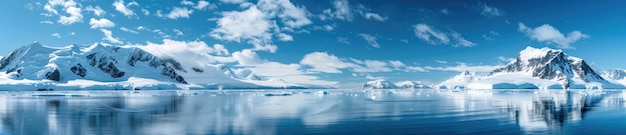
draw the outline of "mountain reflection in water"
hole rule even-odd
[[[331,90],[326,93],[309,90],[295,90],[291,91],[146,91],[48,92],[0,92],[0,134],[299,134],[303,133],[326,134],[478,134],[559,134],[622,133],[626,131],[622,126],[626,124],[626,106],[624,102],[626,95],[624,91],[584,91],[576,90],[568,91],[556,90],[544,91],[522,90],[465,91],[415,90]]]

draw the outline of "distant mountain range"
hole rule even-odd
[[[180,62],[190,58],[176,57],[160,58],[139,47],[131,46],[114,46],[97,43],[89,46],[82,46],[72,45],[57,48],[44,46],[39,43],[33,43],[10,52],[0,60],[0,90],[97,90],[130,89],[217,89],[221,88],[244,89],[277,88],[327,88],[322,86],[305,85],[273,80],[264,80],[248,69],[236,69],[223,64],[212,64],[208,63],[192,64],[188,62]]]
[[[475,73],[466,71],[459,74],[434,86],[433,88],[440,89],[624,89],[626,85],[626,71],[622,70],[611,70],[600,73],[591,68],[583,59],[567,55],[561,50],[546,48],[539,48],[527,47],[519,53],[518,57],[513,61],[502,67],[492,71],[486,76],[479,76]],[[369,82],[364,86],[370,86],[376,82],[386,82],[383,80]],[[366,87],[369,88],[395,88],[392,86],[388,87]]]

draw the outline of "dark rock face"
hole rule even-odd
[[[86,72],[87,70],[80,64],[78,64],[76,65],[72,67],[71,66],[71,71],[75,74],[79,76],[84,77],[86,76]]]
[[[46,79],[57,81],[61,80],[60,79],[60,73],[58,69],[55,69],[51,72],[46,73]]]
[[[179,82],[184,84],[188,84],[187,83],[182,76],[178,75],[177,74],[174,69],[170,67],[164,66],[164,67],[162,71],[162,75],[164,75],[170,77],[172,79],[174,79]]]
[[[12,62],[15,58],[15,53],[11,52],[7,57],[3,57],[0,61],[0,70],[2,70]]]
[[[177,70],[181,71],[186,72],[180,63],[176,61],[173,59],[163,59],[162,62],[168,66],[172,67],[176,70]]]
[[[194,70],[196,72],[200,73],[204,72],[204,70],[196,67],[193,67],[192,70]]]
[[[134,66],[139,62],[149,62],[149,66],[154,68],[163,67],[161,74],[166,76],[170,78],[170,79],[174,79],[178,82],[185,84],[187,84],[187,83],[182,76],[178,75],[175,70],[177,68],[181,69],[180,70],[185,72],[180,63],[172,59],[165,61],[142,50],[138,49],[135,49],[131,54],[131,56],[127,63],[132,66]],[[173,66],[167,66],[169,65],[166,63],[171,63],[169,64]]]

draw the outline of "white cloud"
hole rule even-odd
[[[191,1],[186,0],[182,0],[181,3],[182,5],[186,5],[191,6],[195,5],[195,3]]]
[[[443,64],[447,64],[448,62],[447,61],[439,60],[434,60],[438,63]]]
[[[147,16],[150,15],[150,11],[149,11],[146,9],[141,9],[142,13]]]
[[[516,58],[510,58],[502,56],[499,56],[497,57],[500,62],[506,62],[506,63],[516,60]]]
[[[350,44],[349,39],[345,37],[337,37],[337,42],[345,44]]]
[[[471,47],[476,45],[476,43],[471,42],[465,39],[460,34],[456,32],[453,32],[451,35],[455,42],[455,43],[452,45],[456,47],[460,46],[467,47]]]
[[[199,10],[203,10],[209,6],[210,4],[209,2],[202,0],[200,1],[198,1],[197,5],[192,8]]]
[[[372,47],[379,48],[380,48],[380,46],[377,41],[377,38],[372,35],[366,34],[360,33],[362,34],[358,34],[358,36],[362,38],[368,42],[368,45],[369,43]]]
[[[283,24],[290,28],[298,28],[307,25],[311,24],[313,22],[307,18],[307,10],[303,7],[297,7],[292,3],[288,0],[259,0],[258,4],[258,8],[269,16],[275,16],[279,18]]]
[[[370,12],[363,14],[364,17],[369,20],[373,20],[371,19],[383,22],[387,20],[389,18],[387,17],[383,17],[376,13],[368,13]]]
[[[184,34],[181,30],[175,29],[172,30],[176,33],[176,36],[180,36],[184,35]]]
[[[215,44],[213,47],[216,51],[216,53],[214,54],[221,55],[230,55],[229,51],[226,49],[224,45],[219,44]]]
[[[240,4],[248,1],[246,0],[220,0],[220,2],[230,4]]]
[[[454,66],[433,67],[429,66],[423,67],[424,69],[429,70],[449,71],[454,71],[461,72],[466,71],[485,72],[490,72],[498,68],[503,67],[500,65],[494,65],[496,66],[490,65],[479,65],[475,66],[466,64],[468,63],[459,62],[458,65]]]
[[[103,40],[105,40],[111,43],[122,44],[123,42],[118,38],[113,37],[112,31],[105,29],[99,29],[103,32],[104,36],[102,39]]]
[[[407,66],[402,62],[397,60],[390,60],[392,61],[388,61],[391,65],[393,67],[396,69],[398,69],[402,67],[403,67]]]
[[[58,33],[54,33],[50,35],[57,38],[61,38],[61,35]]]
[[[505,13],[499,9],[494,7],[489,6],[485,4],[482,6],[482,10],[481,15],[484,16],[492,17],[495,16],[503,16]]]
[[[92,26],[89,28],[93,29],[104,28],[110,28],[116,26],[114,25],[116,24],[111,21],[107,19],[103,18],[99,19],[91,18],[89,24]]]
[[[366,79],[375,80],[386,80],[387,78],[386,77],[374,76],[373,76],[369,74],[367,74],[366,77]]]
[[[171,38],[171,35],[169,35],[159,29],[155,29],[151,31],[154,33],[156,33],[161,36],[161,38],[167,39]]]
[[[49,13],[45,14],[46,16],[59,15],[59,19],[57,22],[63,25],[69,25],[78,22],[82,22],[83,15],[82,14],[82,9],[78,6],[81,6],[73,0],[49,0],[44,6],[44,10],[45,10]],[[70,16],[62,15],[54,8],[58,6],[61,6],[63,11],[66,11],[64,12]]]
[[[90,11],[94,13],[94,15],[98,16],[99,17],[100,17],[106,14],[106,10],[105,12],[100,6],[91,7],[93,6],[89,6],[87,7],[86,7],[85,11]]]
[[[43,20],[45,21],[40,21],[40,23],[45,24],[54,24],[54,22],[47,20]]]
[[[483,34],[482,37],[486,40],[491,41],[496,40],[492,37],[495,36],[499,36],[500,34],[498,32],[494,31],[490,31],[488,35]]]
[[[217,20],[217,27],[210,32],[210,35],[214,38],[221,40],[232,41],[239,42],[246,41],[254,46],[259,49],[266,49],[273,53],[277,49],[270,45],[272,37],[272,30],[277,28],[276,24],[268,19],[267,15],[259,10],[256,6],[252,6],[246,10],[242,11],[231,11],[222,13],[223,17]]]
[[[450,40],[446,34],[437,30],[426,24],[421,23],[416,25],[415,24],[414,29],[415,35],[422,40],[423,40],[431,44],[447,44],[451,41]]]
[[[77,33],[74,32],[70,32],[69,34],[73,36]]]
[[[278,38],[278,40],[286,42],[287,41],[293,41],[293,37],[290,35],[282,33],[278,33],[280,34],[277,34]]]
[[[452,31],[449,34],[436,29],[426,24],[421,23],[419,24],[414,25],[414,32],[417,37],[422,40],[430,44],[436,45],[441,44],[450,44],[452,40],[452,45],[456,47],[460,46],[467,47],[471,47],[476,45],[477,44],[467,40],[459,33]]]
[[[548,24],[545,24],[535,28],[530,28],[523,24],[524,23],[519,23],[519,31],[525,33],[528,37],[532,39],[540,42],[544,42],[549,44],[553,43],[558,45],[559,49],[560,48],[568,49],[573,48],[570,44],[574,43],[580,39],[589,38],[589,36],[577,30],[571,32],[567,34],[567,36],[564,35],[558,30],[552,26]]]
[[[335,0],[333,4],[335,8],[336,11],[334,12],[333,16],[338,19],[348,21],[352,21],[353,17],[349,2],[346,0]]]
[[[148,30],[149,32],[149,29],[144,26],[139,26],[135,28],[138,30]]]
[[[421,67],[415,66],[407,66],[405,69],[406,71],[411,72],[428,72],[427,70]]]
[[[167,13],[167,18],[172,19],[185,18],[189,18],[189,17],[193,12],[193,10],[191,10],[185,7],[174,7],[172,11],[168,14]]]
[[[115,7],[115,11],[116,10],[124,15],[129,17],[132,16],[136,15],[133,10],[132,10],[128,7],[135,5],[133,6],[138,6],[138,3],[136,2],[129,2],[128,4],[124,4],[124,0],[116,0],[112,5]]]
[[[135,34],[139,34],[140,33],[136,31],[125,27],[120,27],[120,30],[131,33]]]
[[[223,45],[215,44],[213,48],[212,48],[206,43],[202,41],[179,41],[167,39],[163,39],[162,43],[156,43],[148,42],[147,45],[138,45],[139,48],[157,56],[161,58],[185,58],[185,60],[177,61],[187,65],[193,65],[199,67],[207,64],[220,63],[229,63],[236,62],[235,58],[230,57],[216,56],[217,55],[228,55],[228,51]]]
[[[341,73],[343,72],[339,69],[351,68],[349,67],[355,67],[356,65],[339,59],[339,58],[333,55],[329,55],[328,53],[324,52],[315,52],[307,54],[306,54],[302,60],[301,59],[300,64],[305,65],[311,66],[313,68],[308,70],[312,71],[328,73]]]
[[[240,65],[246,66],[255,65],[267,62],[269,61],[260,58],[257,53],[252,50],[248,49],[243,49],[245,50],[233,52],[232,54],[233,58],[237,60]]]
[[[389,72],[394,71],[389,67],[389,63],[383,61],[373,60],[364,60],[350,59],[354,62],[363,66],[358,66],[353,68],[352,70],[356,72]]]

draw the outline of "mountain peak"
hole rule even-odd
[[[379,79],[371,81],[370,81],[365,84],[362,88],[365,89],[395,89],[400,88],[395,84],[393,83],[383,79]]]
[[[529,46],[526,47],[526,48],[521,51],[520,52],[518,58],[523,61],[536,58],[541,58],[546,56],[550,54],[556,54],[563,53],[563,51],[561,50],[553,49],[546,47],[540,48],[536,48]]]

